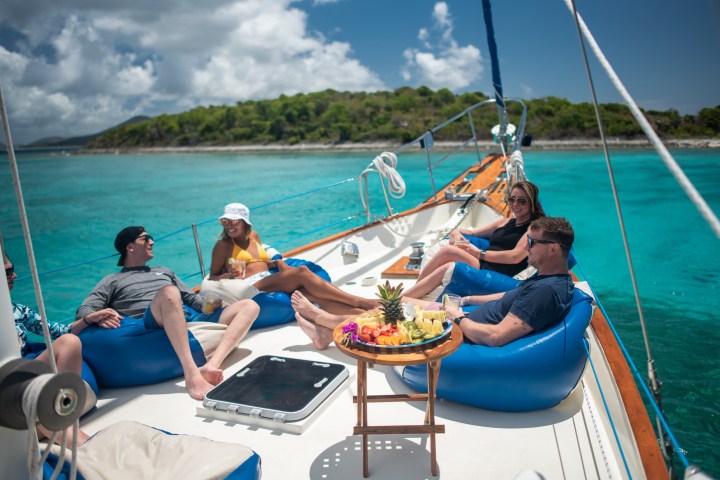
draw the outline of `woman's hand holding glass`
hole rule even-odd
[[[229,278],[233,279],[238,278],[244,279],[246,275],[246,260],[237,260],[231,257],[228,261],[228,269]]]
[[[449,237],[450,237],[449,244],[452,245],[459,243],[467,242],[467,239],[461,234],[459,229],[454,229],[456,230],[451,231]]]

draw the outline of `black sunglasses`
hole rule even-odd
[[[536,244],[558,244],[559,242],[548,240],[535,239],[531,238],[528,234],[527,241],[528,247],[531,248]]]
[[[507,203],[511,205],[515,203],[516,202],[520,205],[524,205],[528,203],[528,199],[523,197],[516,197],[512,196],[508,198]]]
[[[5,268],[6,278],[10,278],[14,273],[14,266],[12,266],[8,268]]]
[[[153,236],[148,234],[144,234],[137,237],[136,236],[136,240],[138,239],[142,239],[142,241],[146,243],[150,241],[154,240]]]

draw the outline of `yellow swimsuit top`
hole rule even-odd
[[[269,261],[269,256],[265,249],[255,239],[251,239],[257,246],[259,258],[253,258],[251,254],[246,250],[240,247],[233,241],[233,248],[232,257],[236,260],[244,261],[248,264],[259,262],[265,262],[265,263]]]

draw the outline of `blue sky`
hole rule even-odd
[[[434,89],[446,87],[456,92],[472,91],[491,92],[490,66],[480,0],[153,0],[105,0],[96,3],[85,0],[0,0],[0,76],[9,112],[14,143],[21,145],[48,136],[70,136],[97,132],[140,114],[176,113],[199,105],[230,104],[251,99],[266,99],[329,88],[344,91],[372,91],[426,85]],[[720,0],[577,0],[578,9],[630,93],[642,108],[660,110],[671,108],[689,114],[720,104]],[[591,99],[574,24],[564,0],[496,0],[492,6],[506,97],[536,98],[553,95],[577,102]],[[591,63],[600,102],[621,101],[594,59]]]

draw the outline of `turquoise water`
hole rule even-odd
[[[70,156],[19,155],[19,168],[39,270],[43,272],[113,254],[112,242],[118,230],[129,224],[143,224],[156,238],[178,233],[156,243],[156,262],[173,268],[191,284],[199,283],[199,269],[189,225],[197,222],[203,253],[208,259],[219,227],[215,220],[226,203],[240,201],[251,207],[253,223],[264,241],[284,251],[361,223],[359,218],[337,223],[362,211],[356,180],[273,205],[266,203],[358,176],[374,154],[272,154],[252,155],[189,154],[185,155]],[[613,165],[653,354],[663,386],[664,406],[674,432],[691,462],[720,477],[720,457],[715,448],[720,432],[720,361],[716,352],[720,339],[717,323],[720,306],[720,243],[678,187],[658,157],[649,151],[622,151],[613,154]],[[590,279],[640,371],[645,372],[646,359],[615,209],[602,153],[596,152],[525,152],[527,175],[541,187],[541,200],[549,214],[566,216],[576,228],[576,254],[582,267],[575,272]],[[55,320],[67,319],[100,278],[115,269],[116,256],[87,265],[40,276],[48,316]],[[678,162],[716,213],[720,211],[720,151],[675,151]],[[15,261],[20,278],[29,273],[7,161],[0,166],[0,224],[6,248]],[[424,155],[402,157],[399,170],[409,187],[406,197],[392,203],[398,212],[432,195]],[[435,168],[438,189],[472,159],[468,156],[446,162]],[[31,280],[17,281],[13,300],[36,306]],[[382,194],[373,193],[372,212],[383,215]],[[298,237],[295,241],[279,244],[289,237]]]

